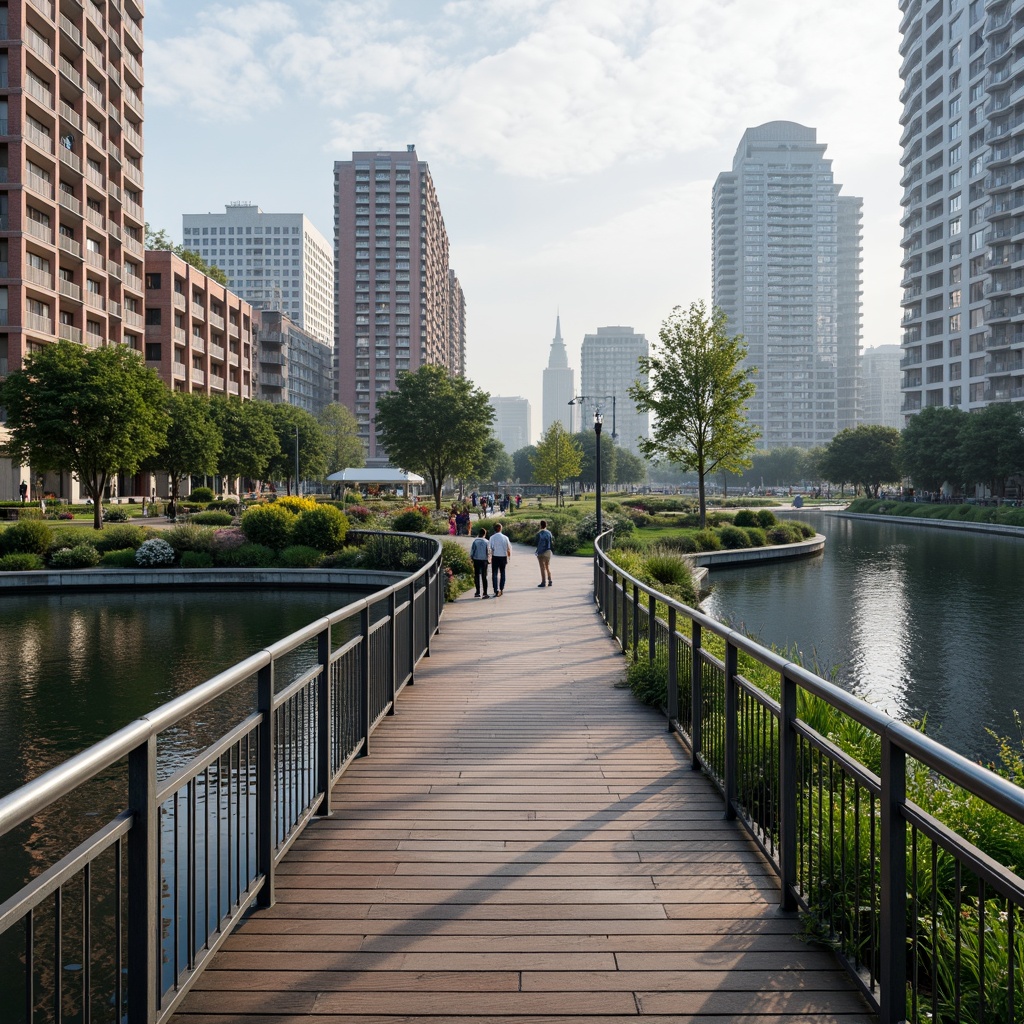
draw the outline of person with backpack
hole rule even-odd
[[[552,586],[552,581],[550,567],[553,545],[553,536],[547,528],[546,520],[541,520],[536,545],[536,554],[540,568],[541,580],[539,587]]]
[[[485,599],[489,597],[487,590],[488,585],[487,574],[487,569],[490,551],[486,538],[486,529],[480,526],[477,536],[473,541],[470,548],[470,557],[472,561],[474,570],[475,597]]]

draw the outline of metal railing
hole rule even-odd
[[[779,874],[781,910],[804,912],[809,933],[833,948],[885,1024],[903,1021],[1020,1021],[1024,1015],[1024,880],[994,854],[978,848],[970,812],[959,816],[969,824],[958,831],[931,811],[960,804],[999,821],[1004,860],[1011,861],[1024,839],[1024,789],[953,752],[909,726],[896,721],[786,657],[639,582],[612,562],[605,551],[612,534],[604,533],[595,547],[593,596],[611,632],[632,662],[647,661],[655,677],[667,682],[664,713],[689,746],[694,770],[703,770],[724,796],[726,818],[739,820]],[[857,749],[872,752],[865,764],[840,747],[840,740],[852,738]]]
[[[95,828],[77,847],[47,867],[0,905],[0,938],[5,944],[5,971],[16,971],[21,994],[5,993],[5,1021],[111,1021],[150,1024],[168,1019],[220,945],[251,907],[273,905],[276,867],[311,818],[330,814],[332,788],[353,758],[368,754],[370,736],[381,719],[394,712],[397,694],[410,683],[439,623],[445,595],[440,543],[428,537],[403,535],[424,564],[410,577],[319,619],[134,722],[0,800],[0,839],[30,821],[36,840],[46,812],[88,784],[119,770],[126,773],[127,808]],[[201,709],[212,718],[214,703],[229,694],[255,696],[254,706],[235,698],[215,740],[171,774],[157,746],[188,731],[187,721]]]

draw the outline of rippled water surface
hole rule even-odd
[[[1024,591],[1024,539],[848,519],[805,511],[799,516],[828,537],[824,556],[751,568],[715,571],[709,577],[714,589],[703,605],[710,615],[733,622],[768,645],[801,650],[806,664],[826,674],[834,669],[838,683],[894,716],[906,720],[927,716],[928,733],[966,756],[991,756],[995,746],[985,728],[1016,737],[1013,709],[1024,711],[1024,633],[1019,626]]]

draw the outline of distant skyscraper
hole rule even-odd
[[[862,410],[861,423],[866,424],[900,428],[904,425],[901,413],[901,370],[900,366],[901,348],[895,343],[864,349],[862,367]]]
[[[238,202],[226,205],[224,214],[187,214],[183,215],[183,246],[196,252],[209,264],[222,270],[228,278],[228,287],[251,304],[254,309],[279,311],[322,342],[333,344],[334,325],[333,304],[334,271],[332,250],[328,241],[304,215],[266,213],[254,204]]]
[[[1021,205],[1024,201],[1024,171],[1020,95],[1024,82],[1024,49],[1018,37],[1024,11],[1022,0],[920,5],[902,0],[902,100],[903,272],[903,421],[927,406],[957,406],[972,410],[995,402],[1024,400],[1024,291]]]
[[[518,397],[491,396],[491,404],[495,414],[493,430],[509,454],[529,445],[531,432],[531,409],[527,399]]]
[[[569,404],[575,396],[575,374],[568,362],[568,354],[561,335],[560,316],[556,316],[556,330],[551,346],[548,366],[543,372],[543,430],[545,434],[554,422],[560,421],[569,433],[575,432],[577,419],[574,415],[577,406]]]
[[[748,347],[748,365],[756,368],[756,393],[748,405],[747,415],[761,433],[761,448],[825,445],[842,427],[856,425],[860,332],[861,198],[840,197],[823,144],[816,143],[816,130],[791,122],[777,121],[746,130],[737,150],[732,171],[720,173],[713,190],[713,302],[727,314],[729,332],[743,334]]]
[[[449,355],[448,364],[453,374],[459,376],[465,376],[466,352],[466,303],[463,290],[454,270],[449,270]]]
[[[333,400],[333,346],[322,341],[300,327],[279,311],[264,310],[256,313],[257,329],[256,333],[258,370],[258,397],[266,401],[294,405],[318,416]]]
[[[371,466],[386,463],[387,453],[377,447],[373,422],[378,394],[394,389],[398,372],[429,364],[442,365],[454,376],[464,371],[465,301],[461,295],[452,301],[448,236],[428,166],[410,144],[405,151],[355,152],[351,160],[335,162],[336,358],[338,397],[355,415]]]
[[[646,376],[639,373],[638,364],[639,357],[648,355],[648,344],[645,335],[636,333],[632,327],[613,326],[598,328],[596,334],[585,335],[581,352],[581,387],[584,400],[578,410],[578,430],[592,429],[595,409],[600,408],[604,415],[603,434],[610,435],[613,429],[613,416],[618,445],[639,455],[638,439],[649,437],[649,416],[637,410],[628,394],[628,389],[637,379],[646,382]]]

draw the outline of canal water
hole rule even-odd
[[[744,568],[714,570],[708,578],[713,590],[703,603],[703,609],[772,647],[800,651],[804,663],[894,717],[906,721],[926,719],[928,735],[970,758],[991,759],[997,747],[987,728],[1021,742],[1013,711],[1024,711],[1024,634],[1018,622],[1024,572],[1024,539],[845,518],[803,509],[798,518],[811,523],[828,538],[823,556]]]

